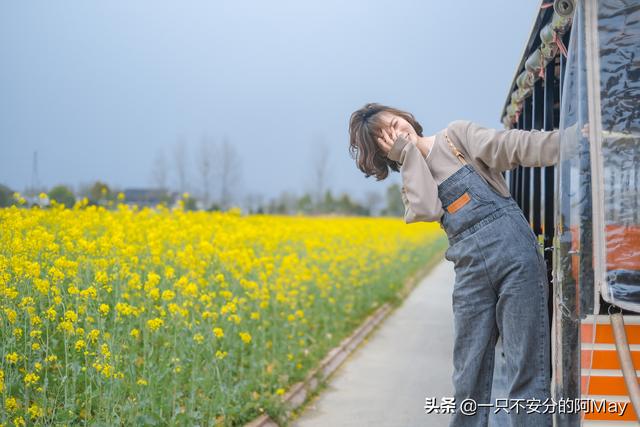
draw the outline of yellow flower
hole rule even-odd
[[[225,351],[216,350],[215,357],[219,359],[224,359],[224,357],[226,357],[228,353]]]
[[[109,378],[111,377],[113,373],[113,369],[111,365],[107,364],[105,364],[101,371],[104,377]]]
[[[18,401],[13,397],[9,397],[5,399],[5,407],[7,411],[12,412],[18,409],[20,405]]]
[[[240,332],[239,335],[241,339],[244,343],[249,343],[251,340],[251,335],[247,332]]]
[[[27,373],[24,377],[24,383],[28,386],[34,384],[38,381],[40,377],[36,374],[32,373]]]
[[[38,278],[34,278],[34,285],[37,291],[44,295],[47,295],[49,291],[50,287],[49,281]]]
[[[279,388],[276,390],[276,394],[278,395],[282,395],[286,392],[285,391],[283,388]]]
[[[57,329],[62,330],[71,334],[75,333],[74,332],[74,330],[72,322],[68,321],[63,321],[58,324]]]
[[[31,347],[32,349],[32,350],[36,351],[40,349],[40,344],[38,343],[32,343]]]
[[[162,292],[162,299],[166,301],[170,301],[174,299],[175,297],[175,292],[174,292],[170,290],[166,290]]]
[[[144,284],[145,289],[150,289],[155,286],[160,282],[161,278],[158,274],[152,272],[148,274],[146,283]]]
[[[101,345],[101,353],[106,357],[104,358],[109,359],[111,355],[108,345],[105,343]]]
[[[158,318],[154,318],[147,321],[147,325],[151,331],[157,331],[164,323],[163,319]]]
[[[10,364],[14,364],[18,362],[20,359],[22,357],[15,352],[14,352],[7,354],[5,357],[6,361],[10,363]]]
[[[55,267],[51,267],[48,271],[48,273],[51,278],[52,282],[57,284],[58,283],[62,281],[65,277],[64,273],[60,270],[54,266]]]
[[[77,320],[77,314],[72,310],[67,310],[65,313],[65,320],[72,322],[76,322]]]
[[[34,420],[44,415],[44,413],[43,409],[39,407],[36,403],[33,403],[33,404],[29,406],[28,411],[29,415],[32,420]]]
[[[104,285],[105,284],[108,282],[108,276],[106,272],[102,271],[97,271],[95,274],[94,281],[95,279],[96,283]]]
[[[80,292],[80,295],[86,298],[87,297],[89,297],[95,299],[97,298],[97,291],[94,286],[89,286],[88,288]]]
[[[106,304],[100,304],[99,308],[99,312],[104,316],[105,316],[109,313],[110,307]]]
[[[137,384],[140,385],[146,385],[148,384],[146,380],[141,378],[137,380]]]
[[[218,327],[214,327],[213,330],[213,332],[216,338],[222,338],[224,335],[223,329]]]
[[[10,299],[16,299],[19,294],[19,292],[14,288],[6,288],[4,291],[6,297]]]
[[[9,308],[5,308],[4,310],[6,315],[7,315],[8,322],[12,324],[16,321],[17,315],[17,314],[15,310]]]
[[[139,333],[140,333],[138,329],[135,328],[131,330],[130,335],[135,338],[137,338],[139,337]]]
[[[198,333],[194,335],[193,339],[199,344],[203,342],[204,340],[204,336],[202,334]]]
[[[198,293],[198,289],[196,285],[194,283],[190,283],[185,287],[184,292],[185,294],[189,296],[196,297]]]
[[[92,343],[95,343],[97,340],[100,334],[100,331],[96,329],[93,329],[89,332],[88,337]]]
[[[81,339],[76,341],[75,346],[76,351],[79,351],[86,347],[85,341]]]

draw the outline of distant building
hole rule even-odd
[[[178,193],[170,193],[164,189],[134,188],[128,188],[123,191],[125,198],[124,203],[128,205],[148,206],[152,207],[160,203],[165,202],[168,206],[172,206],[178,198]]]

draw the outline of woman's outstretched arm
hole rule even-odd
[[[471,121],[460,120],[452,123],[451,128],[456,130],[460,139],[472,158],[484,162],[487,166],[500,172],[512,169],[519,165],[527,167],[537,167],[554,165],[558,162],[560,139],[559,131],[522,130],[518,129],[500,130],[483,127]]]
[[[402,200],[405,207],[404,219],[406,224],[422,221],[426,222],[439,221],[444,212],[438,194],[437,184],[430,171],[424,157],[415,144],[400,136],[395,141],[387,156],[388,158],[397,162],[400,166],[401,177],[403,182],[402,189]]]

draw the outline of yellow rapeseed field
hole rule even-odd
[[[11,207],[0,211],[0,426],[86,424],[115,425],[241,425],[265,411],[277,419],[282,413],[280,397],[290,385],[298,381],[374,309],[395,296],[405,279],[446,246],[446,238],[436,222],[407,225],[399,218],[309,217],[297,216],[241,215],[239,210],[223,212],[186,211],[159,206],[154,209],[117,204],[110,209],[89,205],[84,198],[72,210],[55,203],[48,209]]]

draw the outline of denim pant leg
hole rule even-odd
[[[511,426],[552,427],[552,414],[537,413],[526,403],[530,399],[543,402],[550,397],[550,342],[547,303],[549,292],[543,258],[536,253],[534,238],[529,237],[530,232],[524,228],[529,227],[516,216],[506,218],[505,233],[514,233],[519,239],[509,241],[512,252],[508,263],[495,270],[495,274],[499,297],[496,309],[496,316],[503,343],[506,366],[508,403],[511,409],[508,409]],[[537,411],[544,412],[545,407],[541,405]],[[503,257],[506,252],[501,255],[489,255]],[[520,401],[519,407],[514,406]]]
[[[449,425],[453,427],[463,427],[468,426],[487,427],[489,411],[493,408],[487,406],[478,407],[474,416],[461,414],[459,405],[466,399],[472,399],[477,403],[489,403],[493,376],[495,347],[497,338],[497,330],[495,311],[497,295],[488,279],[482,257],[478,257],[479,251],[474,235],[458,242],[447,250],[446,259],[455,262],[456,276],[452,298],[454,318],[454,343],[453,360],[454,364],[453,383],[456,408]]]

